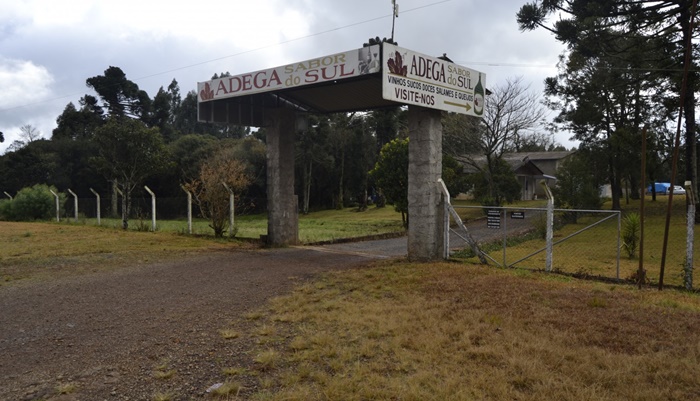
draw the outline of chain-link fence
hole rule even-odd
[[[637,209],[629,208],[627,212],[593,210],[579,211],[564,209],[554,209],[551,266],[552,271],[576,276],[636,280],[640,262],[640,252],[643,252],[643,266],[647,283],[654,284],[659,282],[665,219],[665,199],[660,199],[647,210],[644,225],[644,244],[641,243],[641,223],[635,230],[637,241],[624,237],[628,227],[627,216],[636,213]],[[481,218],[473,219],[465,226],[493,266],[547,270],[547,208],[453,206],[456,210],[477,208],[483,210]],[[684,267],[686,260],[686,240],[687,226],[686,212],[681,204],[674,207],[669,229],[664,282],[671,285],[682,285]],[[450,241],[453,258],[477,261],[476,256],[460,238],[463,234],[453,227]],[[695,261],[699,258],[695,240],[694,249]]]

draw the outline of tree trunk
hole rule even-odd
[[[122,192],[122,227],[125,231],[128,229],[128,218],[131,204],[130,190],[125,186]]]
[[[302,208],[303,210],[303,214],[308,214],[310,201],[311,183],[312,169],[313,161],[311,158],[308,162],[308,166],[304,163],[303,178],[304,182],[303,183],[303,204]]]
[[[112,217],[116,218],[119,214],[118,209],[118,184],[116,180],[112,180],[112,188],[111,209],[111,213]]]
[[[609,156],[609,179],[611,187],[612,210],[620,210],[620,192],[621,194],[620,188],[619,173],[617,167],[617,161],[615,160],[615,156],[611,153]]]
[[[344,205],[344,199],[343,201],[344,193],[343,183],[344,177],[344,156],[345,152],[344,149],[341,152],[340,175],[339,177],[338,196],[338,202],[336,206],[337,210],[343,209]]]

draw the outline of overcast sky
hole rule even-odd
[[[0,144],[0,154],[18,137],[19,127],[29,124],[37,128],[45,138],[50,138],[58,117],[70,101],[79,107],[78,100],[87,93],[94,94],[85,84],[87,78],[102,74],[110,66],[118,67],[152,97],[176,78],[183,94],[196,88],[196,82],[210,79],[213,74],[227,71],[235,75],[358,48],[371,37],[391,37],[391,0],[232,0],[226,1],[204,0],[191,1],[139,0],[102,1],[96,0],[21,0],[0,2],[0,131],[5,133],[5,142]],[[502,84],[506,79],[521,76],[532,89],[541,92],[544,78],[555,74],[558,57],[564,48],[549,33],[542,30],[522,33],[518,29],[515,14],[526,0],[398,0],[400,15],[396,20],[395,39],[401,47],[434,56],[446,53],[454,62],[487,73],[487,87]],[[558,134],[556,141],[571,147],[566,134]]]

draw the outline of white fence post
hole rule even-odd
[[[550,189],[545,181],[543,181],[542,184],[545,190],[546,195],[548,199],[547,208],[547,221],[546,244],[546,262],[545,271],[550,272],[552,271],[553,263],[553,224],[554,198]]]
[[[101,225],[101,201],[99,193],[98,193],[92,188],[90,188],[90,190],[96,197],[96,211],[97,225]]]
[[[451,196],[443,180],[441,178],[437,180],[439,185],[443,193],[443,209],[444,230],[443,228],[444,241],[443,258],[448,261],[450,257],[450,216],[449,207],[451,203]]]
[[[13,198],[8,192],[4,191],[3,191],[6,196],[7,196],[12,202]]]
[[[147,192],[151,195],[152,205],[152,231],[155,232],[156,230],[156,197],[154,193],[152,192],[148,186],[144,186]]]
[[[67,189],[67,190],[74,198],[74,222],[77,222],[78,220],[78,198],[76,194],[70,189]]]
[[[192,234],[192,196],[191,192],[187,190],[184,186],[181,185],[181,187],[187,194],[187,206],[188,228],[188,234]]]
[[[229,193],[229,200],[230,212],[229,225],[230,223],[229,230],[229,237],[233,237],[234,235],[234,224],[235,206],[234,201],[235,203],[234,195],[233,191],[230,189],[226,183],[222,182],[223,185]]]
[[[56,221],[59,222],[60,222],[60,203],[58,194],[54,192],[54,191],[50,189],[50,192],[54,195],[55,199],[56,213]]]

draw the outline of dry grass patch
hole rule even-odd
[[[56,387],[56,393],[60,395],[70,394],[74,393],[77,389],[77,385],[73,383],[63,383],[65,384],[61,384]]]
[[[442,263],[421,265],[395,262],[373,268],[325,275],[320,284],[308,285],[272,303],[273,314],[260,319],[288,334],[274,349],[260,350],[255,359],[264,390],[250,396],[258,400],[387,399],[420,400],[472,400],[477,399],[556,400],[620,400],[697,399],[700,395],[700,300],[697,295],[669,291],[662,294],[652,290],[637,291],[631,287],[552,279],[552,275],[526,274],[478,266]]]
[[[223,329],[219,330],[219,333],[223,339],[227,339],[227,340],[231,339],[235,339],[240,337],[240,332],[236,330],[232,329]]]
[[[152,400],[155,401],[171,401],[174,399],[174,395],[170,393],[157,393],[153,395]]]
[[[275,367],[279,360],[280,356],[278,352],[272,349],[268,349],[259,353],[252,359],[256,364],[256,368],[261,371],[269,371]]]
[[[211,392],[215,397],[221,397],[238,396],[242,389],[243,388],[241,384],[236,382],[229,382],[224,383],[220,386],[215,389]]]
[[[108,228],[82,225],[49,223],[0,222],[0,240],[3,250],[0,254],[0,284],[6,284],[20,279],[53,278],[62,275],[81,274],[120,266],[167,260],[181,257],[188,252],[231,248],[242,244],[218,242],[207,239],[160,232],[140,232],[117,230]]]
[[[176,370],[170,368],[169,361],[164,360],[159,363],[154,369],[153,373],[153,377],[159,380],[167,380],[171,378],[176,374]]]
[[[239,367],[227,367],[222,369],[222,373],[228,376],[239,376],[244,374],[248,372],[249,371],[245,368]]]

